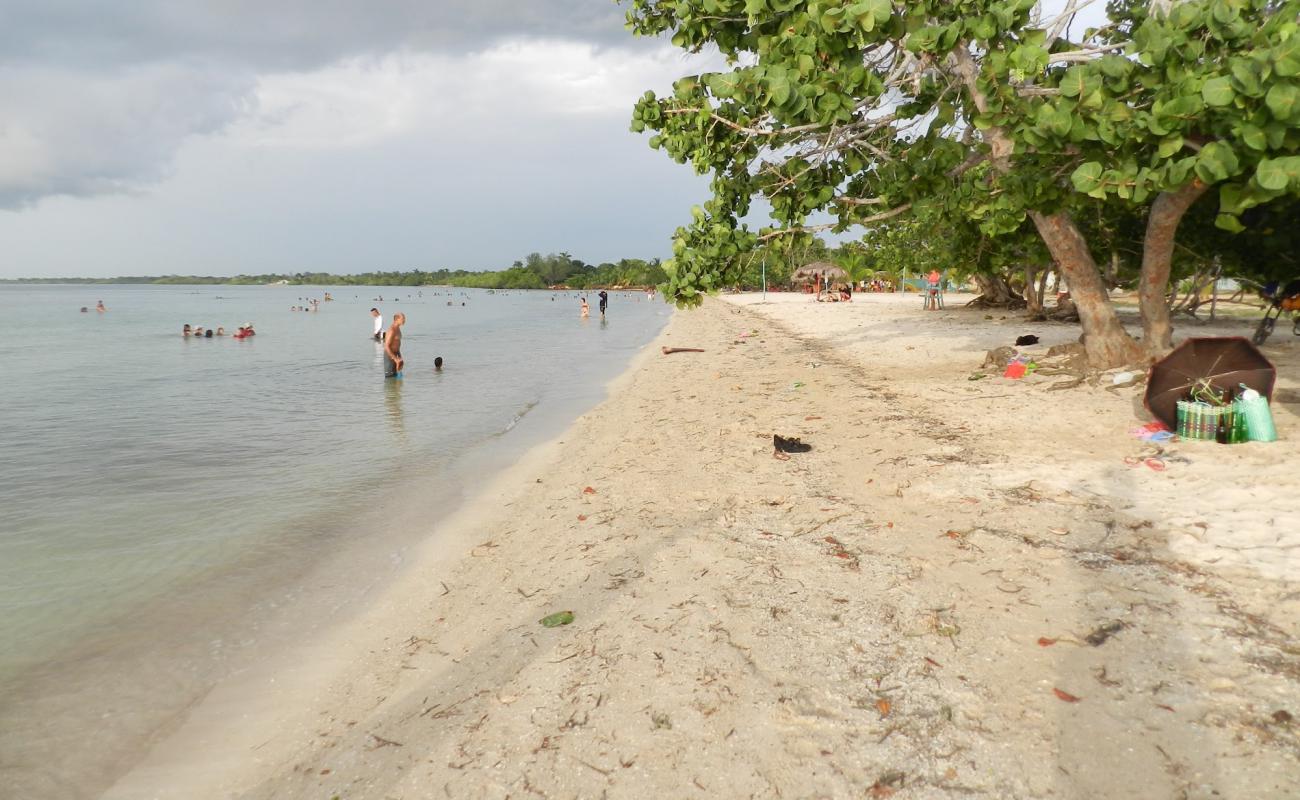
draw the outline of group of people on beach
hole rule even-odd
[[[215,329],[184,324],[182,334],[184,338],[204,338],[223,337],[227,335],[224,327],[219,326]],[[246,323],[237,328],[236,333],[232,335],[234,339],[244,339],[256,335],[252,323]]]
[[[102,300],[98,300],[95,309],[97,312],[102,313],[106,312],[107,310]],[[79,308],[81,313],[88,313],[89,307],[84,307]]]

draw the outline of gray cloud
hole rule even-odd
[[[497,39],[518,36],[559,37],[625,44],[632,39],[623,29],[623,11],[610,0],[291,0],[130,0],[42,0],[35,2],[4,0],[0,36],[0,62],[28,62],[97,68],[156,60],[197,59],[238,63],[253,69],[282,71],[314,68],[347,56],[403,49],[473,50]]]
[[[205,0],[178,3],[173,0],[43,0],[0,0],[0,169],[0,209],[23,209],[56,195],[88,196],[131,191],[164,177],[178,148],[190,137],[219,131],[253,110],[258,75],[313,70],[353,57],[375,56],[396,51],[463,53],[481,49],[500,39],[520,36],[577,39],[610,46],[637,47],[622,27],[623,11],[609,0]]]
[[[33,205],[46,196],[61,194],[83,196],[130,191],[133,186],[163,178],[173,152],[188,137],[217,131],[248,110],[254,81],[249,73],[158,62],[104,73],[35,67],[0,69],[0,188],[0,208],[18,209]]]

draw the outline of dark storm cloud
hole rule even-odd
[[[636,41],[622,28],[623,10],[608,0],[19,0],[0,0],[0,209],[23,209],[54,195],[87,196],[125,192],[162,178],[178,148],[189,137],[217,132],[254,110],[258,75],[315,70],[348,58],[376,56],[397,51],[457,54],[480,50],[501,39],[523,37],[571,39],[619,47],[636,47]]]
[[[623,28],[623,10],[610,0],[204,0],[181,2],[174,0],[6,0],[0,3],[0,62],[103,68],[146,61],[183,60],[225,61],[260,70],[308,69],[352,55],[386,52],[400,48],[458,51],[477,49],[497,39],[520,36],[572,38],[624,45],[632,40]]]

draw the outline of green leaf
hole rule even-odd
[[[1233,58],[1230,63],[1230,68],[1236,88],[1242,93],[1251,97],[1257,97],[1263,94],[1263,88],[1260,81],[1258,69],[1252,60],[1244,58]]]
[[[778,106],[784,106],[790,98],[791,92],[791,84],[789,80],[782,76],[768,78],[765,82],[765,84],[772,102]]]
[[[1071,176],[1071,182],[1077,191],[1087,194],[1096,190],[1102,186],[1101,177],[1104,171],[1102,165],[1097,162],[1086,162],[1075,169]]]
[[[1215,0],[1212,6],[1212,14],[1214,19],[1221,24],[1228,24],[1234,21],[1239,17],[1239,13],[1235,7],[1230,3],[1223,0]]]
[[[1118,55],[1109,54],[1104,56],[1097,62],[1101,70],[1107,77],[1116,78],[1122,78],[1128,75],[1133,69],[1133,64],[1130,60]]]
[[[725,73],[711,73],[704,76],[704,82],[716,97],[727,99],[735,96],[742,80],[741,76],[733,71]]]
[[[1275,45],[1272,50],[1272,60],[1274,71],[1279,76],[1289,77],[1300,74],[1300,36],[1293,36]]]
[[[1203,147],[1197,157],[1195,170],[1198,176],[1206,183],[1218,183],[1234,175],[1239,170],[1239,162],[1235,153],[1230,146],[1223,142],[1211,142]]]
[[[1179,152],[1183,148],[1184,140],[1181,135],[1175,134],[1162,140],[1158,146],[1157,153],[1160,158],[1168,158]]]
[[[1252,150],[1263,151],[1268,148],[1267,139],[1263,131],[1256,126],[1249,123],[1243,123],[1240,128],[1239,135],[1244,144]]]
[[[934,26],[927,26],[914,31],[908,36],[906,44],[907,49],[912,52],[927,52],[935,50],[942,29]]]
[[[1265,102],[1275,118],[1284,122],[1290,120],[1297,110],[1297,105],[1300,100],[1300,91],[1294,85],[1287,83],[1278,83],[1271,87],[1265,97]]]
[[[1243,187],[1235,183],[1225,183],[1220,188],[1219,198],[1221,212],[1229,214],[1238,214],[1246,208]]]
[[[1254,178],[1256,183],[1262,188],[1275,192],[1285,191],[1291,185],[1300,187],[1300,155],[1275,159],[1262,159],[1257,167]]]
[[[552,628],[571,624],[575,618],[574,613],[568,610],[554,613],[542,618],[539,622],[543,627]]]
[[[1203,9],[1198,4],[1192,3],[1179,3],[1174,6],[1168,20],[1176,27],[1186,31],[1200,26],[1204,19]]]
[[[1077,97],[1085,93],[1088,76],[1086,67],[1076,65],[1069,68],[1063,77],[1059,86],[1061,94],[1067,97]]]
[[[1245,228],[1237,217],[1233,215],[1225,213],[1220,213],[1216,215],[1215,224],[1216,227],[1233,233],[1239,233],[1245,230]]]
[[[1228,78],[1221,76],[1209,80],[1203,85],[1201,94],[1206,104],[1210,106],[1221,107],[1231,104],[1235,97],[1235,93]]]

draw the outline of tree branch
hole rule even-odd
[[[1129,46],[1133,42],[1127,41],[1071,51],[1049,54],[1048,59],[1048,64],[1059,63],[1086,63],[1092,60],[1094,56],[1116,50],[1121,50]]]
[[[761,242],[787,235],[791,235],[801,233],[815,233],[831,229],[835,227],[837,223],[828,223],[811,226],[802,226],[778,230],[759,236],[757,240]]]
[[[710,116],[716,121],[738,132],[756,136],[772,137],[789,134],[799,133],[826,128],[825,124],[816,123],[774,130],[768,130],[743,126],[716,113],[711,111]],[[681,109],[667,109],[663,112],[670,115],[697,114],[704,109],[698,108],[683,108]]]

